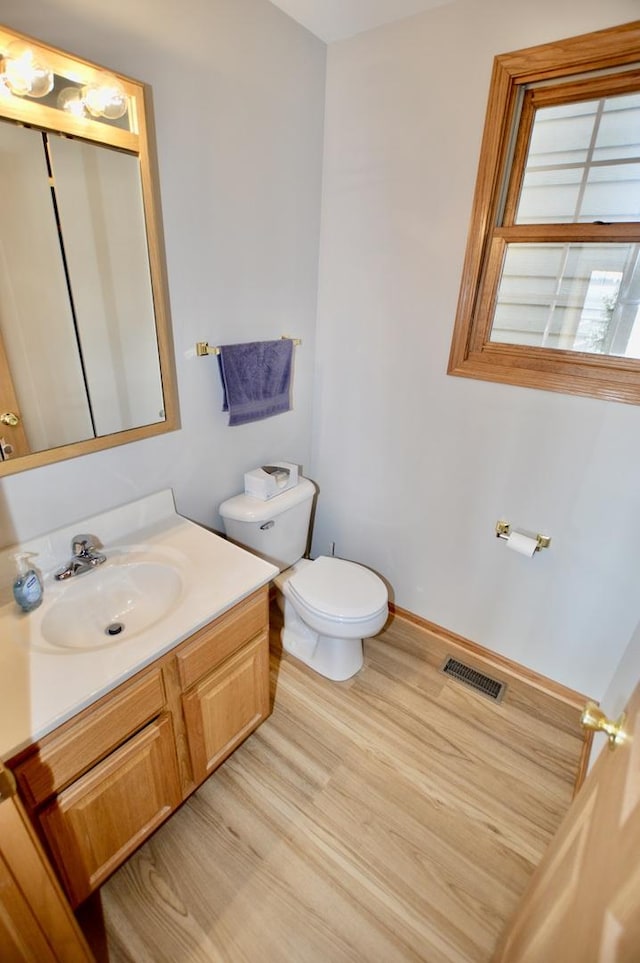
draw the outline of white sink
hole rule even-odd
[[[146,553],[142,550],[130,550],[123,552],[87,573],[73,577],[63,584],[59,595],[51,601],[43,615],[40,630],[44,643],[63,649],[92,650],[125,642],[146,631],[180,606],[185,591],[184,568],[181,558],[167,558],[158,552]]]

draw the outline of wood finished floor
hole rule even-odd
[[[377,639],[365,641],[365,668],[355,679],[339,684],[328,682],[278,651],[275,630],[272,662],[273,714],[102,889],[111,963],[321,963],[426,961],[430,963],[478,963],[489,960],[496,939],[570,801],[581,748],[577,714],[514,683],[499,706],[436,671],[451,646],[398,618]]]

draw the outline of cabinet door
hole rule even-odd
[[[107,878],[169,815],[181,803],[181,796],[170,715],[163,715],[148,726],[65,790],[40,814],[40,820],[71,901],[74,906],[81,902]]]
[[[196,783],[202,782],[269,713],[268,634],[263,633],[208,675],[182,697],[191,759]]]

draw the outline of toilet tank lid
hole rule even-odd
[[[267,500],[262,500],[246,494],[239,494],[224,501],[219,507],[219,513],[223,518],[236,521],[253,522],[263,522],[278,515],[299,504],[312,498],[316,490],[314,484],[302,476],[296,486]]]

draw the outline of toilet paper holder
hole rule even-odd
[[[512,532],[511,523],[501,520],[496,523],[495,529],[496,537],[508,540]],[[546,535],[536,534],[534,537],[537,543],[536,552],[549,547],[551,542],[551,537]]]

